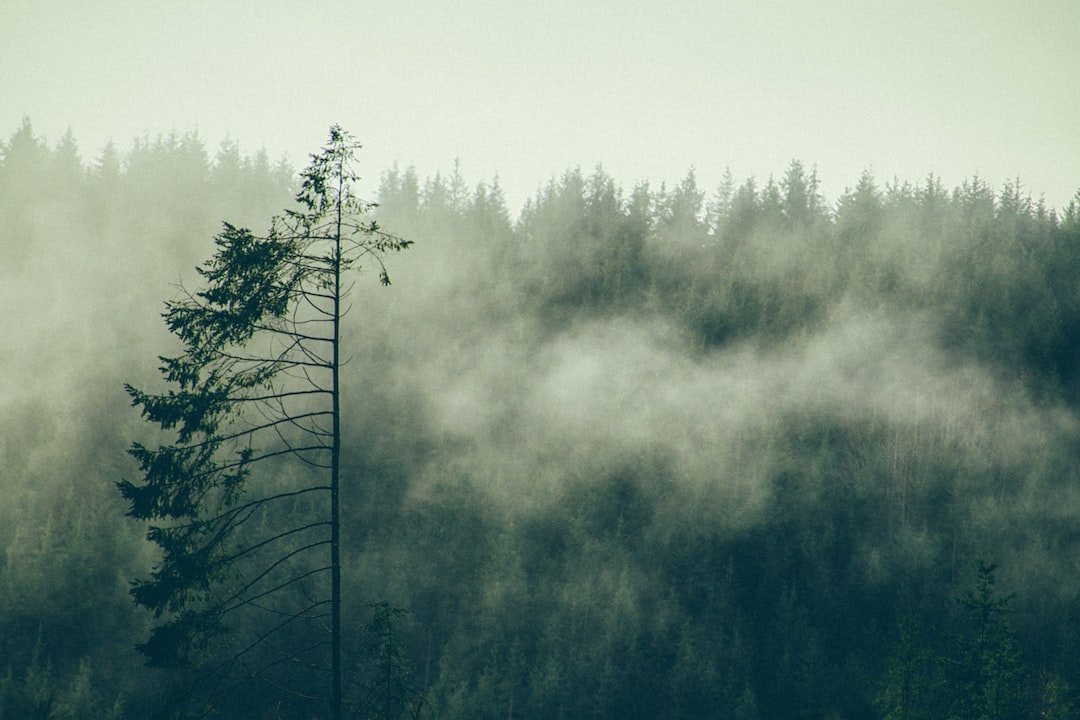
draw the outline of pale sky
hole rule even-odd
[[[0,137],[9,138],[25,116],[53,145],[70,126],[88,163],[110,137],[124,151],[141,135],[197,130],[211,154],[228,135],[248,154],[264,146],[274,160],[284,154],[298,167],[324,142],[329,124],[339,123],[362,140],[369,180],[394,163],[415,165],[421,177],[449,171],[457,157],[470,183],[499,176],[513,213],[545,181],[576,165],[589,172],[599,163],[628,189],[637,181],[678,183],[692,166],[702,189],[713,191],[728,166],[736,178],[780,176],[793,158],[816,168],[830,202],[869,168],[881,184],[895,177],[916,182],[934,171],[950,189],[976,172],[996,189],[1018,175],[1028,191],[1060,209],[1080,186],[1080,0],[822,0],[811,2],[756,0],[531,0],[382,0],[305,2],[290,0],[0,0]]]

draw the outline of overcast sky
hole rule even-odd
[[[879,180],[920,180],[932,170],[951,188],[977,172],[995,187],[1018,175],[1031,193],[1061,208],[1080,186],[1080,2],[1076,0],[820,0],[813,2],[754,0],[531,0],[358,0],[350,2],[279,0],[0,0],[0,137],[9,137],[24,116],[53,144],[70,126],[90,162],[109,138],[126,150],[137,135],[197,130],[212,152],[228,134],[248,153],[262,148],[299,166],[324,140],[330,123],[340,123],[363,141],[370,179],[394,162],[415,166],[422,177],[449,169],[457,157],[471,183],[498,175],[514,212],[538,186],[574,165],[590,171],[598,162],[627,187],[639,180],[678,182],[692,166],[703,189],[713,190],[728,166],[736,178],[780,176],[792,158],[816,167],[830,201],[869,168]]]

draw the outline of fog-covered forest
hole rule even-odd
[[[626,185],[597,167],[546,180],[519,212],[508,208],[496,179],[468,180],[459,166],[424,175],[398,167],[363,182],[380,226],[416,244],[392,261],[393,286],[360,276],[346,324],[343,473],[346,657],[361,686],[382,670],[425,700],[370,706],[369,717],[510,718],[1069,718],[1080,712],[1080,374],[1080,200],[1057,210],[1029,197],[1020,178],[997,185],[976,176],[951,189],[931,173],[915,183],[862,174],[839,199],[822,197],[813,167],[794,160],[773,178],[727,179],[717,188],[699,188],[692,171],[668,186]],[[159,387],[158,357],[176,348],[159,315],[180,284],[193,288],[224,221],[261,232],[296,194],[295,168],[227,139],[215,148],[194,133],[139,138],[126,147],[81,150],[74,137],[40,138],[28,120],[0,143],[0,285],[4,342],[0,358],[0,718],[165,718],[188,711],[188,675],[147,667],[136,646],[149,636],[153,616],[133,604],[129,586],[160,560],[115,486],[138,472],[126,448],[151,435],[123,386]],[[285,697],[257,678],[216,703],[220,717],[289,718]],[[393,645],[372,650],[369,631],[381,619],[393,619]]]

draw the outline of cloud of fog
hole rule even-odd
[[[1025,465],[1060,453],[1062,439],[1076,430],[1076,419],[1064,409],[1034,406],[1019,386],[1006,383],[976,363],[962,362],[938,349],[929,319],[890,310],[867,311],[850,302],[835,307],[820,329],[770,344],[746,342],[704,352],[678,323],[665,315],[636,313],[602,318],[583,316],[558,332],[546,332],[528,319],[490,323],[484,298],[412,297],[413,309],[396,318],[391,335],[377,340],[395,348],[397,382],[444,448],[411,487],[422,498],[426,484],[445,481],[448,454],[507,513],[529,512],[559,500],[569,483],[612,472],[651,456],[680,492],[667,513],[689,515],[712,525],[735,528],[757,522],[773,498],[776,466],[800,452],[786,446],[785,429],[798,420],[847,427],[890,446],[853,449],[862,456],[892,455],[895,473],[916,462],[910,455],[938,450],[975,475],[981,470],[1016,475]],[[850,484],[883,482],[853,461]],[[389,292],[409,294],[408,281]],[[971,481],[986,492],[984,476]]]
[[[767,522],[780,501],[780,474],[816,462],[806,443],[831,443],[828,472],[852,494],[883,485],[898,498],[946,481],[965,536],[983,538],[988,548],[1009,535],[1015,579],[1064,584],[1072,568],[1037,529],[1076,523],[1080,501],[1073,465],[1077,419],[1071,410],[1031,399],[1021,382],[1003,378],[974,359],[941,350],[932,316],[830,297],[819,318],[778,339],[750,338],[707,348],[668,307],[630,302],[620,315],[569,307],[556,322],[525,300],[520,268],[502,266],[497,249],[433,224],[432,228],[387,227],[418,244],[389,263],[394,286],[379,288],[372,272],[358,279],[346,331],[353,359],[346,367],[346,434],[354,455],[376,451],[417,505],[434,497],[433,488],[468,481],[504,519],[527,517],[564,504],[576,486],[626,473],[633,482],[652,488],[654,530],[677,525],[736,531]],[[123,221],[87,234],[73,234],[71,221],[36,215],[36,244],[1,286],[6,338],[0,357],[4,419],[0,450],[21,510],[67,497],[74,482],[90,482],[121,511],[110,485],[127,470],[123,448],[146,429],[123,397],[122,382],[156,383],[155,358],[174,347],[158,316],[180,277],[197,284],[192,266],[208,257],[210,229],[179,214],[151,221],[154,241]],[[831,263],[804,244],[762,233],[715,268],[782,293],[791,281],[815,288]],[[913,522],[893,552],[934,558],[934,534]],[[931,272],[908,262],[918,248],[889,243],[906,235],[891,227],[888,242],[865,252],[904,256],[891,263],[921,277]],[[886,553],[869,538],[860,561],[867,575],[888,572]],[[82,458],[94,457],[91,476],[80,476]],[[1008,534],[1018,527],[1030,532],[1020,541]],[[917,516],[897,499],[897,513]],[[42,517],[49,508],[22,514]]]

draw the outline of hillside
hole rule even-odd
[[[1080,200],[1057,210],[1027,196],[1019,179],[995,189],[978,176],[950,190],[932,175],[916,183],[880,182],[867,172],[836,200],[821,197],[814,172],[794,160],[777,179],[727,179],[718,189],[700,189],[692,172],[675,185],[625,187],[600,169],[553,178],[513,217],[496,182],[469,183],[458,170],[425,178],[397,167],[368,182],[381,226],[416,243],[393,263],[393,287],[359,281],[347,332],[352,356],[346,386],[347,573],[352,664],[361,687],[379,661],[362,639],[373,605],[397,607],[398,674],[428,699],[425,711],[443,718],[703,718],[1070,717],[1080,685],[1080,597],[1076,580],[1080,519]],[[292,197],[292,169],[227,142],[211,153],[195,134],[138,139],[126,152],[109,146],[87,163],[70,134],[51,145],[26,123],[0,146],[0,287],[5,344],[0,360],[0,717],[166,717],[185,697],[176,676],[145,669],[135,649],[152,621],[130,602],[127,584],[155,562],[142,527],[127,519],[115,483],[136,473],[124,449],[147,432],[123,391],[123,383],[155,384],[158,359],[171,346],[158,314],[181,280],[190,285],[223,220],[261,232]],[[223,717],[273,717],[283,699],[255,682],[222,704]]]

